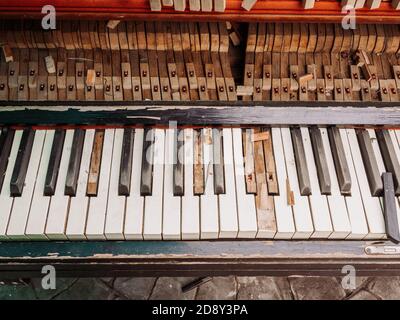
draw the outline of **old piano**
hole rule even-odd
[[[359,274],[400,274],[399,230],[400,226],[400,20],[399,1],[201,0],[40,0],[14,1],[2,0],[0,4],[0,272],[0,278],[39,276],[43,265],[54,265],[59,275],[69,276],[140,275],[236,275],[340,274],[344,265],[353,265]],[[342,21],[355,21],[354,30]]]

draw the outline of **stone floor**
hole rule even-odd
[[[400,299],[400,277],[356,278],[356,289],[346,290],[341,286],[341,279],[332,277],[289,277],[285,278],[265,277],[235,277],[216,277],[190,291],[183,293],[181,287],[195,280],[195,278],[83,278],[57,279],[55,290],[42,290],[40,279],[33,279],[21,284],[4,283],[0,284],[0,299],[132,299],[199,299],[224,299],[228,300],[253,299],[326,299],[344,300],[349,299]]]

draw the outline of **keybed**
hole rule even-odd
[[[345,157],[340,161],[334,157],[333,144],[327,134],[332,128],[303,127],[278,127],[254,129],[226,128],[201,128],[199,138],[202,144],[201,163],[204,181],[204,192],[196,195],[194,187],[195,167],[195,129],[137,129],[129,128],[105,129],[102,149],[94,148],[97,129],[84,130],[83,150],[78,171],[76,194],[71,196],[64,188],[70,171],[77,169],[68,165],[80,146],[73,144],[75,131],[67,128],[58,167],[54,168],[53,161],[57,130],[32,130],[34,138],[30,149],[22,137],[27,131],[16,129],[11,140],[10,154],[0,195],[0,204],[3,209],[0,216],[1,239],[18,240],[134,240],[267,239],[381,239],[386,238],[383,192],[376,192],[375,185],[367,183],[378,173],[391,172],[400,160],[400,145],[397,130],[337,128]],[[12,176],[25,169],[16,161],[21,152],[30,158],[21,195],[14,195],[11,190]],[[267,139],[272,147],[278,191],[269,192],[266,176],[269,154],[261,146]],[[317,149],[324,154],[331,191],[327,194],[318,179],[316,156]],[[97,195],[88,193],[93,156],[100,156]],[[351,181],[350,191],[343,193],[340,188],[337,166],[343,166],[343,160],[348,168]],[[246,186],[246,161],[252,161],[255,169],[256,189],[249,192]],[[148,183],[141,178],[144,169],[143,162],[152,162],[150,189],[142,195],[142,184]],[[54,194],[46,193],[48,170],[57,170]],[[174,194],[176,170],[183,175],[182,194]],[[370,143],[370,148],[376,163],[376,170],[367,165],[372,158],[361,151],[366,142]],[[129,174],[129,187],[123,195],[118,192],[122,174]],[[301,195],[299,175],[309,179],[309,192]],[[153,131],[150,152],[144,152],[145,133]],[[254,146],[254,158],[246,157],[245,143]],[[400,198],[396,197],[395,214],[400,222]],[[322,141],[318,149],[312,147],[313,135]],[[10,138],[10,131],[3,129],[0,139]],[[120,160],[126,154],[132,154],[131,162]],[[123,143],[128,131],[133,143]],[[301,142],[304,158],[296,155]],[[222,175],[224,182],[222,191],[218,174]],[[296,142],[290,130],[297,130]],[[385,144],[378,142],[381,135],[385,137]],[[217,148],[222,155],[215,158]],[[180,169],[175,163],[183,163]],[[356,135],[363,135],[362,141]],[[176,143],[181,138],[183,143]]]

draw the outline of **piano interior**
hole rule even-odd
[[[39,273],[41,264],[50,262],[56,264],[62,274],[139,274],[143,275],[276,274],[339,274],[343,264],[353,264],[361,274],[399,273],[400,250],[396,245],[400,240],[400,116],[400,48],[399,1],[251,1],[217,0],[133,1],[127,4],[109,0],[96,0],[84,6],[78,1],[4,1],[0,6],[0,200],[0,268],[3,277]],[[41,11],[46,2],[55,6]]]

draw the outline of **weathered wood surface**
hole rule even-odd
[[[341,23],[343,16],[340,1],[317,1],[312,10],[304,10],[301,1],[297,0],[275,1],[258,1],[251,11],[246,11],[241,8],[242,0],[233,0],[227,1],[226,12],[202,12],[176,11],[172,8],[164,7],[161,12],[151,12],[149,2],[145,0],[125,1],[121,4],[121,0],[104,0],[88,1],[72,0],[68,1],[58,0],[37,0],[21,1],[3,0],[0,5],[0,16],[5,18],[16,17],[25,17],[42,18],[41,8],[46,5],[54,5],[57,9],[57,18],[86,19],[125,19],[148,20],[150,15],[152,20],[212,21],[277,21],[281,22],[288,21],[330,22]],[[373,10],[363,9],[357,11],[357,23],[372,22],[398,23],[398,12],[391,6],[390,2],[382,2],[378,9]]]
[[[77,104],[60,104],[38,103],[26,104],[16,103],[12,105],[3,103],[0,107],[0,125],[34,125],[85,124],[122,125],[126,124],[135,125],[145,124],[152,125],[167,125],[171,121],[175,121],[180,125],[237,125],[354,125],[378,126],[382,125],[395,127],[400,125],[400,105],[392,103],[345,103],[347,104],[312,102],[303,103],[297,102],[270,102],[262,104],[254,103],[250,104],[242,103],[217,103],[211,104],[194,103],[190,106],[180,103],[142,103],[122,104],[113,102],[112,105],[103,103],[94,105],[86,103]]]
[[[149,276],[163,276],[252,275],[273,275],[280,276],[297,274],[308,275],[341,275],[342,266],[350,264],[355,267],[358,275],[400,275],[400,255],[367,255],[365,251],[367,245],[372,244],[361,241],[198,241],[194,242],[180,241],[167,241],[137,242],[133,241],[117,242],[0,242],[0,278],[35,276],[40,277],[41,268],[48,264],[54,265],[58,276],[109,276],[113,275],[124,276],[132,275]]]

